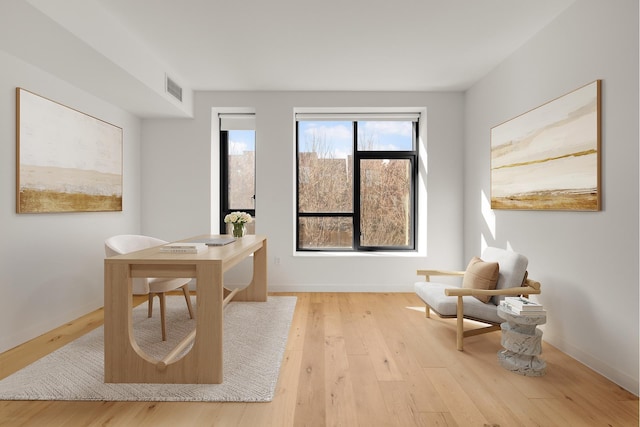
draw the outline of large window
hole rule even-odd
[[[231,234],[230,225],[224,223],[224,217],[234,211],[244,211],[255,217],[255,130],[253,114],[220,114],[220,118],[221,182],[221,206],[220,229],[222,233]],[[247,224],[247,234],[255,234],[255,221]]]
[[[416,195],[418,171],[418,114],[353,116],[298,114],[296,122],[297,160],[297,251],[317,251],[414,250],[416,246]]]

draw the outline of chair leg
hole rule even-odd
[[[425,310],[426,318],[430,318],[430,309],[429,305],[425,304]]]
[[[190,318],[193,319],[193,311],[190,296],[188,284],[186,284],[182,286],[182,288],[186,302],[189,313]]]
[[[160,301],[160,307],[161,323],[162,341],[166,341],[166,335],[165,314],[165,293],[163,292],[158,293],[158,294]]]
[[[149,293],[148,296],[148,318],[150,318],[152,317],[153,305],[153,299],[154,295],[153,293]]]
[[[457,350],[463,351],[463,339],[464,335],[463,320],[463,301],[462,296],[458,296],[457,299],[457,332],[456,336],[457,340]]]

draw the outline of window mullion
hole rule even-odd
[[[361,214],[360,203],[360,188],[361,184],[360,179],[360,158],[358,148],[358,128],[357,121],[353,121],[353,172],[352,176],[353,188],[353,249],[356,251],[360,250],[361,235],[360,212]]]

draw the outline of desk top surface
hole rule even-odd
[[[220,261],[224,262],[239,257],[245,257],[266,245],[266,236],[260,235],[246,235],[233,242],[223,246],[207,246],[208,249],[199,253],[176,253],[160,252],[162,245],[125,254],[105,258],[105,263],[149,263],[153,264],[168,263],[186,263],[216,261]],[[221,235],[201,235],[187,238],[175,242],[185,242],[193,239],[212,238],[221,237]]]

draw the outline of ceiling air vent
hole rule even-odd
[[[166,76],[166,91],[174,97],[181,102],[182,102],[182,88],[174,81],[170,78],[171,77]]]

